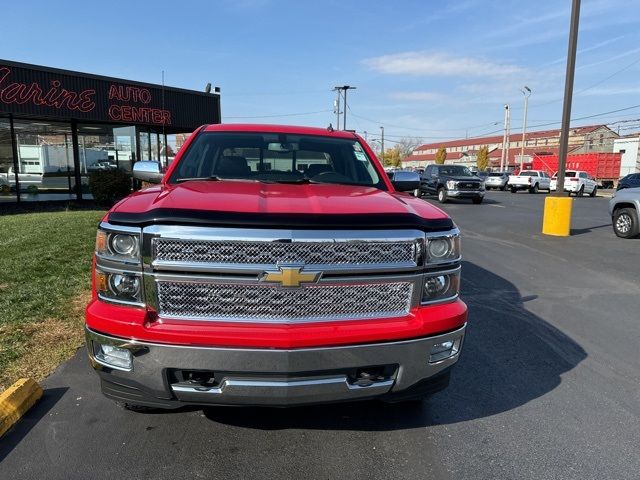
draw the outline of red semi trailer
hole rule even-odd
[[[620,177],[621,159],[621,153],[586,153],[584,154],[575,154],[567,156],[566,170],[574,170],[585,171],[596,180],[601,188],[612,188],[616,186]],[[541,170],[545,171],[552,176],[557,172],[558,166],[558,155],[534,155],[533,159],[530,165],[532,170]]]

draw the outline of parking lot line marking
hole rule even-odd
[[[501,205],[493,204],[488,205],[490,206],[500,208],[506,208],[505,206]]]

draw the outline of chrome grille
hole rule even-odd
[[[307,265],[353,265],[418,263],[419,245],[416,241],[361,242],[356,241],[344,242],[279,242],[255,241],[202,240],[156,238],[152,240],[152,258],[157,261],[239,265],[276,265],[280,263],[303,263]]]
[[[400,316],[409,313],[413,291],[413,282],[399,282],[360,284],[322,284],[297,288],[284,288],[260,284],[224,284],[204,282],[192,282],[158,281],[157,288],[159,313],[161,317],[228,321],[287,322],[358,319]]]

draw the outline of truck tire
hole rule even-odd
[[[614,232],[618,237],[628,239],[637,237],[640,233],[640,226],[638,222],[638,216],[636,210],[633,208],[621,208],[614,211],[612,220]]]
[[[593,190],[592,191],[592,192],[588,195],[592,198],[596,197],[597,193],[597,186],[594,186]]]
[[[534,186],[529,189],[529,193],[532,194],[537,194],[539,188],[537,182]]]
[[[507,187],[507,185],[502,186],[500,187],[500,191],[505,191]]]
[[[513,186],[511,187],[510,188],[511,193],[515,194],[517,191],[516,187]]]
[[[447,192],[445,188],[444,187],[440,187],[437,192],[438,200],[439,202],[443,204],[447,202],[448,200],[447,196]]]

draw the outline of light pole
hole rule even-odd
[[[505,158],[508,164],[508,134],[509,112],[509,105],[505,103],[504,108],[504,131],[503,138],[501,159],[500,166],[500,171],[503,172],[505,171]]]
[[[384,126],[380,126],[381,132],[381,157],[383,161],[384,159]]]
[[[524,86],[521,90],[524,96],[524,115],[522,136],[522,140],[520,160],[520,172],[523,168],[524,152],[526,133],[527,123],[528,103],[528,100],[532,92],[528,86]]]

